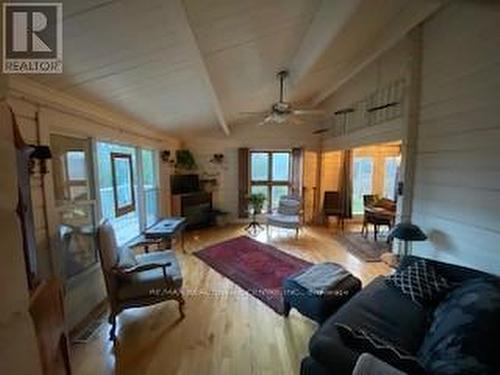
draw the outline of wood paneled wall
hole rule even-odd
[[[381,55],[377,60],[370,64],[343,85],[332,96],[320,105],[330,113],[347,108],[356,108],[355,112],[346,115],[346,134],[334,136],[333,132],[327,133],[322,142],[322,150],[338,150],[357,147],[379,143],[394,141],[401,139],[402,133],[402,118],[400,117],[372,124],[362,120],[366,115],[364,106],[359,106],[359,103],[367,99],[374,93],[397,81],[404,82],[406,77],[408,57],[410,50],[410,43],[406,37],[395,46]],[[341,114],[339,121],[342,121]]]
[[[2,240],[0,255],[0,294],[1,298],[0,309],[0,373],[5,374],[41,374],[41,367],[33,324],[29,314],[29,298],[25,264],[23,255],[21,230],[16,210],[18,199],[18,193],[16,161],[10,112],[3,101],[0,106],[0,195],[1,199],[0,210],[0,235]]]
[[[60,102],[73,104],[72,99],[61,93],[51,90],[48,96],[50,104],[44,99],[18,88],[30,87],[30,83],[24,79],[19,82],[12,82],[13,86],[9,89],[7,98],[17,118],[22,136],[28,144],[39,144],[50,145],[50,133],[81,137],[93,137],[97,139],[134,145],[161,150],[167,149],[174,150],[180,145],[178,141],[136,124],[128,124],[126,119],[119,121],[110,118],[104,110],[97,116],[95,107],[87,107],[85,102],[77,101],[77,106],[60,104]],[[31,188],[36,236],[39,271],[42,278],[60,275],[60,268],[61,257],[57,250],[57,219],[55,215],[55,209],[50,160],[48,166],[48,174],[41,176],[37,170],[31,179]],[[67,286],[66,307],[69,329],[73,328],[99,303],[105,298],[104,284],[99,267],[95,266],[68,280]],[[160,187],[161,211],[167,214],[169,207],[169,179],[170,167],[165,163],[160,163]],[[33,92],[40,90],[39,85],[33,85]]]
[[[494,2],[453,2],[423,25],[423,43],[422,90],[412,219],[428,233],[429,241],[415,245],[415,249],[418,254],[500,274],[500,108],[498,94],[500,87],[500,9]]]

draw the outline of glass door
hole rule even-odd
[[[96,241],[95,237],[96,229],[96,202],[94,194],[94,182],[92,164],[91,139],[76,138],[53,134],[50,138],[51,147],[53,154],[52,160],[54,193],[57,213],[57,229],[60,253],[62,258],[63,275],[67,278],[75,276],[97,263]]]
[[[353,214],[363,214],[364,210],[363,196],[368,195],[373,193],[373,157],[354,157],[353,180],[353,193],[352,210]]]

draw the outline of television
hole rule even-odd
[[[200,186],[199,179],[198,175],[194,174],[185,174],[181,175],[171,175],[171,194],[184,194],[189,193],[196,192],[200,191]]]

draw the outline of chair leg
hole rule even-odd
[[[299,237],[299,228],[296,228],[295,238],[298,239]]]
[[[60,344],[60,351],[61,349],[64,365],[66,375],[70,375],[72,374],[70,358],[69,353],[69,349],[68,340],[66,334],[61,335]]]
[[[116,315],[112,313],[109,316],[108,321],[111,326],[109,333],[109,340],[115,342],[116,340]]]
[[[291,306],[289,302],[285,299],[284,304],[284,316],[287,317],[288,317],[291,309]]]
[[[184,308],[185,304],[185,300],[183,298],[182,294],[179,292],[178,292],[175,299],[176,299],[178,303],[178,307],[181,318],[184,318],[185,316]]]

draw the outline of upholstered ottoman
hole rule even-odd
[[[314,265],[291,276],[286,279],[283,284],[283,293],[285,309],[285,316],[287,316],[292,307],[297,309],[300,313],[319,323],[324,321],[361,289],[361,281],[346,270],[341,265],[334,263],[323,263]]]

